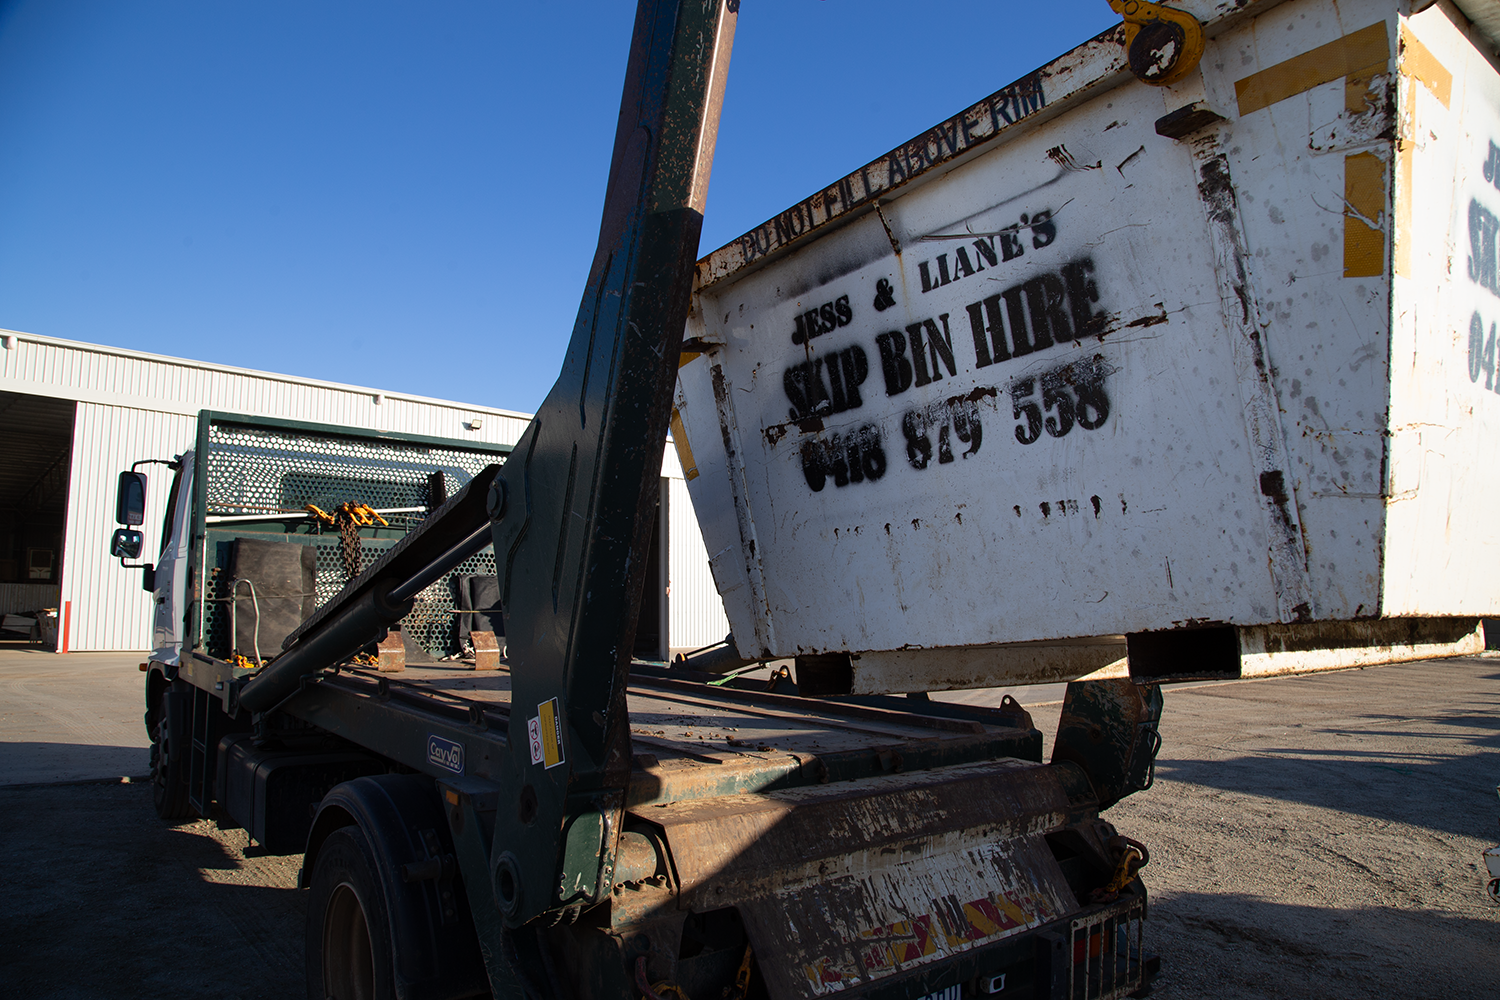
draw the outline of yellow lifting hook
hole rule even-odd
[[[1116,868],[1112,878],[1107,884],[1091,891],[1087,900],[1092,903],[1105,903],[1114,901],[1137,875],[1140,869],[1149,863],[1150,854],[1143,844],[1130,838],[1118,835],[1110,838],[1105,844],[1118,855]]]
[[[377,523],[386,527],[390,523],[377,511],[369,505],[353,501],[348,501],[339,505],[332,515],[313,504],[307,504],[304,508],[313,518],[320,521],[330,527],[337,527],[342,521],[361,526],[370,526]]]
[[[1167,6],[1135,0],[1109,0],[1109,6],[1124,19],[1127,59],[1132,73],[1144,83],[1155,86],[1164,86],[1176,83],[1196,67],[1204,52],[1204,38],[1201,25],[1192,15]]]

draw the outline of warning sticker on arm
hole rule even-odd
[[[564,757],[560,708],[558,699],[554,698],[538,705],[538,715],[528,720],[528,737],[531,763],[535,764],[542,763],[546,769],[564,763]]]

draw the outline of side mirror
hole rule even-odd
[[[119,525],[136,526],[144,523],[145,515],[146,477],[141,473],[126,471],[119,474],[117,497],[116,520]],[[136,555],[138,555],[140,544],[137,540]],[[118,542],[121,533],[117,532],[115,537]]]
[[[156,586],[156,573],[153,564],[148,563],[143,565],[142,589],[149,593],[154,593]]]
[[[139,557],[143,546],[144,537],[142,532],[128,528],[122,528],[115,531],[111,541],[110,552],[111,556],[124,560],[135,559]]]

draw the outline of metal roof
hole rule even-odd
[[[186,369],[251,377],[257,379],[305,387],[314,387],[357,393],[385,399],[432,405],[529,420],[533,414],[469,402],[433,398],[372,387],[361,386],[219,364],[110,346],[51,337],[0,328],[0,349],[11,350],[21,341],[54,346],[95,355],[154,362]]]

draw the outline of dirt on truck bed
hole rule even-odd
[[[1491,998],[1500,994],[1500,911],[1485,898],[1480,850],[1499,841],[1500,658],[1467,658],[1284,679],[1168,688],[1156,785],[1113,808],[1106,817],[1153,852],[1145,876],[1153,896],[1147,942],[1164,957],[1156,995],[1165,998]],[[0,995],[30,998],[133,998],[215,1000],[302,997],[302,896],[295,887],[300,857],[266,857],[238,830],[221,831],[207,820],[166,828],[152,812],[149,787],[138,783],[33,787],[0,791],[0,868],[8,888],[0,916]],[[1051,739],[1059,706],[1033,704],[1035,723]]]

